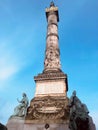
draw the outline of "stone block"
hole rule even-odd
[[[61,123],[55,124],[57,123],[52,123],[48,124],[48,128],[46,128],[46,123],[41,123],[41,125],[39,121],[39,123],[25,123],[25,120],[23,118],[17,117],[13,117],[9,119],[7,125],[6,125],[8,130],[69,130],[68,125],[68,123],[63,124]]]
[[[20,117],[13,117],[9,119],[7,125],[6,125],[8,129],[9,130],[23,130],[24,128],[24,119]]]
[[[45,126],[45,124],[25,124],[24,126],[24,130],[69,130],[68,125],[69,124],[49,124],[49,128],[46,129]]]

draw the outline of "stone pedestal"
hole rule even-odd
[[[34,77],[34,79],[36,83],[36,88],[35,97],[39,97],[50,96],[63,96],[67,97],[68,85],[67,79],[67,75],[65,74],[60,70],[58,71],[54,71],[44,72],[40,74],[38,74],[38,75]]]
[[[24,128],[24,118],[18,117],[11,117],[8,121],[7,125],[6,125],[8,129],[9,130],[23,130]]]
[[[30,105],[27,110],[27,113],[25,119],[25,123],[33,123],[31,124],[36,123],[36,124],[43,123],[51,123],[54,124],[52,123],[56,124],[55,123],[59,124],[62,123],[60,124],[64,123],[64,125],[67,121],[68,119],[69,121],[69,114],[68,103],[69,99],[67,97],[63,97],[57,96],[59,97],[44,96],[46,97],[41,97],[41,98],[39,97],[33,98],[30,103]]]
[[[40,123],[42,124],[38,123],[25,123],[25,120],[23,118],[17,117],[13,117],[9,119],[7,125],[7,129],[10,130],[69,130],[68,126],[68,122],[64,123],[48,123],[50,124],[46,123]]]
[[[33,124],[25,124],[24,126],[24,130],[69,130],[67,122],[66,124],[49,124],[49,126],[50,127],[46,128],[45,127],[46,124],[35,124],[37,125]]]
[[[26,120],[20,117],[13,117],[9,119],[7,125],[6,125],[8,130],[70,130],[68,126],[69,126],[69,121],[64,122],[66,123],[62,123],[59,121],[61,123],[53,123],[50,121],[49,123],[47,122],[48,123],[44,122],[42,123],[38,122],[40,123],[36,122],[34,123],[30,122],[28,123],[24,121]],[[93,122],[91,117],[89,117],[89,129],[92,130],[96,130],[95,125]]]

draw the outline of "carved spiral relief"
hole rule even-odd
[[[46,56],[44,64],[45,64],[45,68],[51,68],[49,69],[53,68],[57,68],[60,69],[60,64],[59,51],[58,49],[53,49],[55,48],[51,47],[46,51]]]

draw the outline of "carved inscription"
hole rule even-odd
[[[55,93],[53,94],[58,93],[56,94],[60,93],[64,93],[65,94],[66,89],[65,91],[66,86],[64,81],[59,81],[55,82],[56,81],[52,82],[48,82],[40,83],[42,82],[36,83],[36,92],[35,96],[43,94],[43,95],[46,94],[52,94]]]

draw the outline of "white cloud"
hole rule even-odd
[[[18,67],[17,62],[17,60],[15,65],[15,60],[16,56],[15,58],[14,55],[11,51],[9,47],[8,46],[7,47],[8,43],[6,43],[6,47],[5,48],[5,43],[1,43],[3,44],[0,44],[0,80],[5,80],[10,77],[15,73],[17,72],[19,68],[18,69],[19,65]]]
[[[27,64],[29,63],[27,62],[31,62],[28,57],[30,54],[31,48],[28,46],[31,38],[31,35],[26,37],[27,38],[23,38],[23,36],[27,35],[25,33],[22,37],[21,35],[22,31],[20,30],[23,30],[22,27],[18,27],[18,28],[14,30],[13,34],[9,34],[11,35],[9,36],[5,39],[5,38],[0,41],[0,80],[5,80],[9,78],[19,71],[22,68]],[[24,53],[25,52],[27,53]]]
[[[11,80],[9,79],[14,76],[22,69],[23,69],[26,64],[26,63],[23,58],[23,55],[20,55],[18,51],[19,45],[20,44],[16,45],[18,44],[13,44],[15,39],[11,38],[13,39],[8,40],[10,39],[0,41],[0,89],[4,89],[4,82],[5,84],[7,80]]]
[[[5,66],[1,68],[0,71],[0,80],[4,80],[8,78],[17,72],[18,68],[14,66]]]

